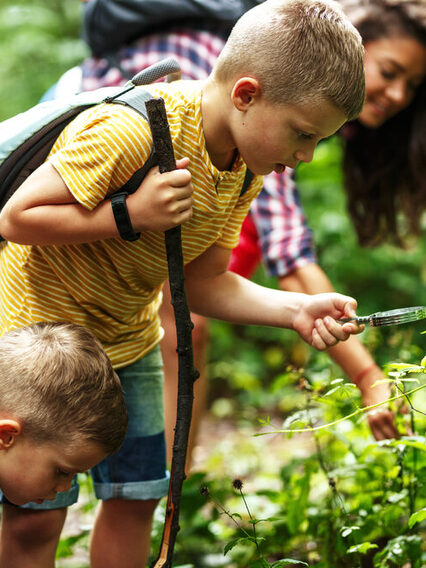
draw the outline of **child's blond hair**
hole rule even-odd
[[[265,98],[276,104],[303,104],[326,100],[337,106],[349,120],[355,118],[361,111],[364,103],[365,91],[363,49],[360,35],[344,14],[337,2],[318,0],[268,0],[244,14],[235,25],[214,69],[214,76],[220,82],[234,81],[244,75],[252,76],[259,80]]]
[[[40,443],[55,442],[70,444],[92,441],[100,445],[108,454],[118,450],[124,439],[127,428],[127,414],[121,384],[103,348],[92,332],[80,326],[69,323],[39,323],[11,331],[0,338],[0,414],[18,420],[22,426],[22,434]]]

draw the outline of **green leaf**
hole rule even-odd
[[[335,396],[340,399],[342,399],[346,398],[351,395],[353,395],[351,391],[355,388],[356,389],[355,385],[351,383],[343,383],[331,389],[324,394],[324,398],[326,397]]]
[[[384,366],[390,370],[394,369],[395,370],[401,370],[414,369],[418,368],[418,367],[411,364],[392,362]]]
[[[341,528],[341,536],[344,538],[350,535],[353,531],[358,530],[360,530],[360,527],[356,526],[352,526],[348,527],[345,526]]]
[[[408,523],[410,530],[416,523],[421,522],[426,519],[426,508],[423,508],[411,515],[411,516]]]
[[[423,436],[411,436],[409,437],[403,437],[397,440],[381,440],[377,445],[384,446],[388,446],[393,447],[399,449],[403,446],[414,448],[424,451],[426,451],[426,438]]]
[[[344,379],[342,378],[338,378],[333,380],[329,383],[331,384],[329,385],[340,384],[344,382]]]
[[[375,560],[377,566],[402,566],[406,561],[420,558],[421,550],[421,539],[420,535],[401,535],[390,540],[382,550],[375,555]],[[413,565],[417,568],[418,564]]]
[[[353,553],[357,553],[364,554],[369,550],[373,549],[378,548],[378,545],[367,541],[357,545],[353,546],[350,547],[347,551],[348,554]]]
[[[288,489],[294,498],[287,504],[287,525],[291,535],[295,535],[299,532],[299,528],[304,519],[308,502],[312,472],[312,468],[307,465],[304,472],[303,476],[298,478],[296,475],[292,475],[291,483]]]
[[[271,567],[272,568],[281,568],[281,567],[294,564],[297,565],[310,566],[307,563],[302,561],[289,558],[285,558],[273,563]]]
[[[242,538],[237,538],[227,543],[225,547],[224,548],[224,555],[225,555],[230,551],[238,544],[243,540],[245,540]]]
[[[227,543],[227,544],[224,548],[224,555],[225,555],[235,547],[236,545],[241,544],[245,544],[249,542],[252,543],[254,542],[253,538],[249,537],[240,537],[238,538],[233,540]]]
[[[270,426],[271,424],[271,420],[269,415],[265,418],[267,419],[257,418],[257,419],[260,425],[265,426]]]

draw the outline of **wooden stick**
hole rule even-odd
[[[177,415],[174,440],[170,482],[164,528],[159,555],[151,568],[171,568],[174,548],[177,534],[179,530],[179,518],[180,502],[183,482],[185,478],[185,467],[189,433],[192,418],[193,390],[193,385],[199,374],[193,363],[192,332],[193,327],[187,302],[184,283],[185,279],[183,258],[181,242],[181,228],[179,226],[165,231],[165,240],[167,255],[171,301],[174,310],[177,336],[178,368],[178,382]],[[146,107],[154,144],[154,149],[158,159],[160,173],[176,169],[176,163],[163,98],[147,100]]]

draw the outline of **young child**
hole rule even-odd
[[[45,500],[53,500],[57,493],[69,490],[74,476],[93,467],[108,455],[118,450],[124,439],[127,428],[127,414],[121,385],[102,346],[92,333],[80,325],[57,323],[40,323],[10,331],[0,339],[0,488],[9,503],[23,505],[32,501],[41,504]],[[75,486],[73,492],[79,492]]]
[[[162,410],[162,369],[158,345],[162,336],[158,313],[167,268],[163,230],[182,223],[182,243],[186,275],[186,289],[191,309],[201,314],[238,323],[292,328],[317,349],[324,349],[361,330],[351,322],[341,326],[335,319],[355,314],[356,300],[336,293],[313,296],[266,289],[226,270],[232,248],[237,244],[239,230],[251,202],[260,190],[263,174],[296,166],[299,161],[310,161],[316,144],[360,113],[364,98],[363,49],[359,35],[336,5],[320,0],[269,0],[245,14],[236,25],[208,80],[150,85],[152,93],[165,99],[178,169],[161,175],[153,167],[137,191],[120,203],[128,212],[128,223],[117,228],[110,201],[105,198],[121,187],[149,156],[152,145],[149,127],[142,117],[120,105],[103,105],[80,114],[58,138],[47,161],[28,178],[3,209],[0,220],[0,233],[9,241],[0,248],[2,296],[0,322],[3,331],[38,320],[71,320],[89,328],[99,337],[122,381],[129,417],[129,431],[120,452],[102,462],[95,475],[97,497],[103,499],[92,536],[91,560],[93,568],[144,566],[148,555],[152,514],[159,498],[167,493]],[[4,568],[12,556],[14,568],[25,567],[30,542],[33,566],[53,566],[54,552],[65,514],[63,508],[76,500],[70,495],[68,502],[50,503],[51,510],[35,513],[19,509],[4,527],[0,564]],[[256,176],[247,192],[240,198],[240,192],[247,166]]]

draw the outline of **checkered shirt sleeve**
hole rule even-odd
[[[272,276],[283,277],[296,269],[317,261],[313,241],[313,234],[307,223],[300,201],[300,197],[295,182],[292,170],[286,170],[284,174],[280,175],[273,173],[265,177],[262,191],[251,206],[250,214],[257,230],[264,262],[268,273]]]

